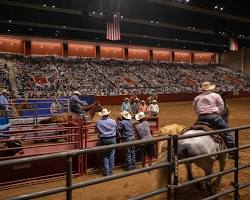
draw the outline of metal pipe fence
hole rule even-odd
[[[51,159],[62,158],[66,158],[66,183],[64,187],[59,187],[42,191],[10,198],[8,200],[20,200],[37,198],[63,192],[66,192],[66,199],[71,200],[73,190],[121,178],[161,168],[166,168],[169,170],[166,187],[157,189],[157,190],[132,198],[131,199],[135,200],[148,198],[152,196],[164,193],[167,193],[168,200],[177,200],[178,198],[180,188],[200,182],[209,179],[231,173],[234,173],[234,183],[233,188],[206,198],[206,200],[218,198],[234,192],[234,200],[239,199],[239,190],[250,186],[250,182],[239,184],[239,171],[250,167],[250,163],[243,164],[239,165],[239,150],[248,149],[250,145],[239,146],[239,138],[240,130],[250,129],[250,125],[233,128],[199,133],[190,135],[172,136],[163,136],[154,138],[150,140],[142,140],[130,142],[120,143],[112,145],[96,147],[78,150],[74,150],[66,152],[56,153],[48,155],[44,155],[11,160],[0,161],[0,166],[4,166],[18,164]],[[74,184],[72,184],[72,157],[84,154],[86,155],[93,153],[101,152],[113,149],[119,149],[127,147],[159,142],[164,140],[168,141],[167,161],[144,168],[137,169],[119,174],[114,175],[91,180]],[[224,150],[216,153],[203,155],[180,160],[178,158],[178,140],[187,138],[196,137],[213,134],[220,134],[227,131],[231,131],[235,132],[235,137],[236,147],[231,149]],[[203,158],[221,154],[231,152],[233,151],[236,153],[234,162],[235,164],[233,168],[212,174],[189,181],[183,183],[179,183],[178,165],[181,164]],[[174,178],[172,181],[172,173]]]

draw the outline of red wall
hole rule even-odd
[[[38,55],[57,55],[62,56],[62,45],[61,43],[45,42],[32,41],[31,44],[31,54]]]
[[[214,62],[214,54],[210,53],[194,53],[194,62],[198,63],[201,62]]]
[[[170,53],[169,51],[157,50],[153,50],[153,60],[158,61],[168,61],[172,60],[170,58]]]
[[[175,52],[174,55],[174,62],[191,62],[191,53],[179,52]]]
[[[24,54],[24,42],[20,41],[22,40],[8,38],[2,37],[0,37],[0,52],[17,53]]]
[[[144,49],[139,49],[129,48],[128,51],[128,59],[134,59],[147,60],[149,59],[149,55],[148,50]]]
[[[124,52],[123,48],[119,47],[113,47],[101,46],[100,49],[100,57],[103,58],[124,59]]]
[[[68,44],[68,56],[72,56],[85,57],[95,57],[96,55],[95,50],[95,46],[93,45],[76,44]]]

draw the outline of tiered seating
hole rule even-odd
[[[236,88],[242,90],[250,90],[250,80],[246,78],[243,74],[231,71],[216,64],[203,64],[175,63],[155,62],[141,61],[103,60],[89,58],[85,59],[80,58],[44,57],[11,56],[12,61],[16,69],[16,77],[19,91],[21,95],[30,97],[53,96],[57,94],[62,95],[71,95],[72,90],[78,90],[84,94],[92,95],[109,95],[130,94],[135,91],[137,94],[166,93],[191,92],[199,91],[200,83],[206,81],[210,81],[217,85],[218,90],[232,91]],[[44,80],[48,80],[48,84],[37,84],[37,81],[34,81],[34,77],[42,78]]]

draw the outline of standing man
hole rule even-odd
[[[8,104],[9,104],[6,95],[7,97],[8,91],[5,89],[3,89],[0,93],[0,110],[3,114],[4,116],[8,116],[9,112],[8,114],[9,109],[8,108]]]
[[[131,106],[128,98],[124,98],[124,100],[122,104],[121,109],[123,111],[131,112]]]
[[[85,118],[85,112],[82,106],[86,105],[88,104],[84,101],[81,101],[79,98],[79,96],[82,94],[78,91],[73,91],[73,95],[70,99],[69,101],[70,111],[76,114],[80,114],[84,115]]]
[[[151,104],[149,105],[148,110],[150,114],[150,116],[154,117],[158,117],[157,116],[159,112],[159,107],[156,100],[153,100]]]
[[[135,119],[140,122],[139,123],[135,125],[135,129],[138,135],[140,140],[148,140],[153,138],[153,135],[152,137],[151,133],[148,121],[146,120],[146,116],[144,112],[139,112],[139,113],[135,115]],[[145,167],[146,159],[147,158],[148,158],[149,164],[150,167],[152,164],[152,159],[154,155],[154,145],[153,143],[149,143],[141,146],[141,151],[142,167]],[[151,173],[150,171],[149,173]]]
[[[101,112],[98,114],[102,117],[96,123],[96,130],[98,134],[100,141],[100,145],[107,145],[116,144],[116,140],[117,124],[114,120],[109,117],[109,113],[110,115],[111,111],[109,111],[105,108],[103,108]],[[114,149],[104,152],[103,162],[104,166],[104,176],[108,176],[113,174],[114,165],[115,159],[115,149]]]
[[[195,112],[198,116],[198,121],[205,122],[210,124],[215,128],[220,129],[224,129],[229,128],[227,124],[223,119],[221,115],[224,111],[225,110],[225,106],[223,100],[220,95],[214,92],[213,91],[216,86],[214,84],[210,84],[210,82],[204,82],[203,81],[202,86],[203,93],[202,93],[196,97],[195,98],[193,102],[193,108]],[[223,136],[225,141],[228,148],[234,148],[235,144],[233,136],[230,132],[226,132],[221,136]]]
[[[132,116],[131,116],[129,112],[125,111],[124,111],[122,112],[121,113],[122,119],[118,124],[118,129],[125,142],[130,142],[135,140],[135,135],[133,125],[131,121]],[[135,152],[135,147],[133,146],[129,146],[131,147],[127,147],[126,152],[126,157],[128,168],[129,171],[135,169],[136,165]]]

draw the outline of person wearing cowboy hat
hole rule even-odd
[[[117,122],[109,117],[109,113],[110,115],[111,111],[109,111],[105,108],[103,108],[101,112],[100,111],[99,116],[101,116],[101,119],[97,120],[95,128],[97,133],[100,140],[100,145],[107,145],[116,144]],[[104,176],[108,176],[113,174],[114,165],[115,159],[115,149],[113,149],[104,152],[103,160],[104,170]]]
[[[148,107],[145,100],[142,100],[140,104],[138,112],[144,112],[146,115],[148,111]]]
[[[139,111],[140,103],[140,99],[136,97],[133,102],[132,104],[131,102],[131,111],[133,115],[134,113],[134,115],[138,113]]]
[[[139,112],[139,113],[135,115],[135,119],[140,122],[139,123],[135,125],[135,130],[140,140],[148,140],[153,138],[153,135],[152,137],[151,133],[148,121],[146,120],[146,116],[144,112]],[[147,158],[148,158],[149,164],[150,167],[152,164],[152,159],[155,154],[155,150],[153,142],[148,144],[144,145],[141,146],[141,153],[142,167],[145,167],[146,159]]]
[[[154,117],[158,117],[157,116],[159,112],[159,107],[156,100],[152,100],[152,103],[149,105],[148,110],[149,114],[150,112],[150,116]]]
[[[6,95],[7,97],[8,91],[5,89],[3,89],[0,93],[0,112],[1,110],[4,114],[4,116],[7,116],[8,114],[9,109],[8,108],[8,104],[9,104]]]
[[[76,90],[71,94],[73,94],[70,99],[69,102],[70,111],[76,114],[82,114],[85,118],[85,112],[83,108],[81,107],[88,104],[84,101],[81,101],[79,97],[82,94],[78,91]]]
[[[135,140],[135,133],[131,119],[132,117],[129,112],[125,111],[123,111],[120,113],[122,117],[121,121],[118,122],[118,130],[123,138],[124,140],[124,142],[130,142]],[[126,148],[126,159],[129,171],[135,169],[136,167],[135,149],[134,145]]]
[[[131,106],[128,98],[124,98],[124,100],[121,107],[121,111],[124,111],[131,112]]]
[[[224,120],[221,115],[222,115],[225,109],[225,106],[222,97],[217,93],[213,92],[216,86],[215,85],[210,83],[211,82],[203,82],[201,86],[201,88],[203,92],[199,95],[194,98],[193,104],[193,108],[195,112],[198,116],[198,121],[207,123],[211,124],[214,128],[219,129],[224,129],[229,128],[227,123]],[[235,144],[233,135],[229,132],[226,132],[221,135],[223,136],[225,141],[228,148],[234,148]]]

